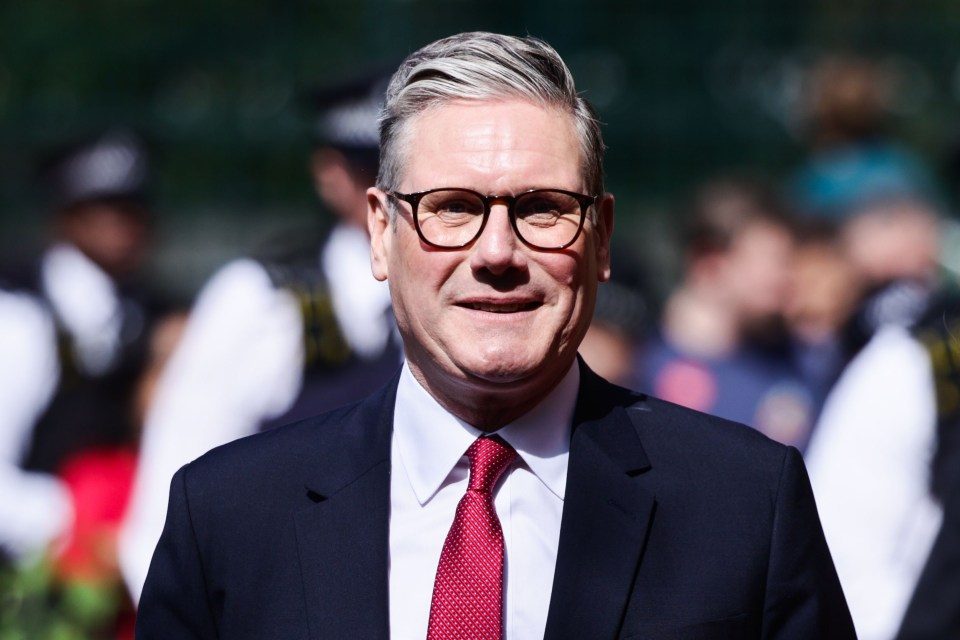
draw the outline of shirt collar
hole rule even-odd
[[[414,492],[421,505],[429,501],[444,483],[473,441],[484,433],[447,411],[421,386],[404,363],[399,383],[394,420],[395,445],[398,449]],[[572,422],[579,384],[579,369],[576,360],[557,386],[532,410],[496,432],[515,449],[526,466],[557,498],[564,499]]]

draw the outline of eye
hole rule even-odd
[[[526,194],[517,200],[516,207],[516,215],[519,220],[531,225],[546,226],[554,224],[563,216],[572,215],[579,215],[579,205],[575,199],[560,192],[543,191]]]
[[[556,214],[558,211],[558,205],[554,200],[544,197],[537,196],[524,199],[518,204],[518,212],[524,215],[543,214]]]
[[[436,214],[455,216],[459,214],[465,214],[469,215],[477,213],[482,213],[482,205],[478,207],[476,202],[466,199],[449,199],[438,204],[436,208]]]
[[[452,189],[436,191],[428,194],[421,201],[418,215],[423,225],[428,219],[449,226],[455,226],[469,223],[477,219],[481,219],[484,212],[484,205],[482,200],[476,195],[466,191]]]

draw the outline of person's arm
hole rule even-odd
[[[0,292],[0,548],[14,557],[27,557],[41,552],[68,527],[72,516],[72,508],[69,493],[59,480],[48,474],[23,471],[19,465],[29,444],[34,426],[46,407],[56,387],[59,376],[55,334],[52,319],[40,304],[25,294]]]
[[[762,638],[770,640],[856,640],[856,634],[846,603],[819,521],[811,487],[800,454],[790,447],[784,461],[779,488],[777,492],[766,589]]]
[[[240,260],[224,267],[204,288],[189,316],[183,335],[158,382],[156,394],[145,420],[138,470],[128,512],[120,537],[120,561],[125,580],[135,603],[139,597],[152,553],[162,530],[170,480],[177,469],[216,446],[255,432],[262,421],[283,412],[299,391],[303,366],[302,323],[295,300],[286,292],[276,290],[262,266],[251,260]]]
[[[186,467],[175,474],[171,483],[166,522],[152,561],[137,612],[136,640],[167,640],[173,638],[180,640],[215,639],[219,637],[217,627],[206,586],[208,577],[204,575],[203,560],[200,554],[192,520],[186,482]]]
[[[935,400],[931,368],[927,352],[905,330],[898,328],[883,328],[849,365],[830,394],[805,457],[824,530],[861,640],[885,640],[894,637],[940,523],[940,510],[930,491],[930,462],[935,440]]]

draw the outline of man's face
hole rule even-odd
[[[438,250],[421,243],[413,225],[410,204],[399,202],[395,221],[389,222],[388,197],[378,189],[370,189],[369,196],[374,276],[389,280],[394,307],[412,372],[439,400],[456,413],[464,409],[475,421],[487,420],[459,405],[480,403],[495,414],[499,403],[518,408],[492,420],[506,422],[533,406],[569,369],[592,315],[597,283],[609,278],[609,242],[613,213],[612,197],[605,195],[597,205],[596,224],[589,215],[579,239],[565,251],[541,252],[525,246],[513,232],[504,203],[495,203],[482,235],[469,247],[458,250]],[[554,188],[583,193],[586,189],[581,171],[581,154],[572,119],[564,113],[517,100],[452,103],[427,112],[410,123],[408,153],[397,192],[409,193],[442,187],[465,187],[483,194],[511,195],[535,188]]]
[[[140,268],[147,254],[150,234],[149,215],[143,207],[132,202],[120,201],[96,201],[82,204],[60,214],[59,219],[60,233],[65,239],[73,244],[109,274],[121,278],[132,274]]]
[[[787,229],[774,223],[759,221],[750,224],[740,231],[727,253],[722,272],[726,287],[742,320],[747,322],[766,319],[783,313],[789,287],[794,245],[792,237]]]

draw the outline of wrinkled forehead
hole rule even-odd
[[[543,184],[531,184],[530,187],[562,187],[580,191],[585,188],[585,155],[573,115],[558,107],[518,98],[483,100],[453,100],[437,103],[406,121],[400,132],[398,149],[400,153],[399,182],[404,183],[414,168],[421,179],[424,171],[436,175],[437,180],[447,180],[466,164],[480,171],[486,170],[507,172],[522,168],[535,181],[537,173],[542,174]],[[442,186],[471,186],[467,184],[446,184]]]

